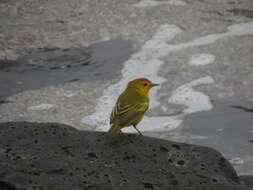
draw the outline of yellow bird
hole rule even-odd
[[[153,83],[149,80],[145,78],[140,78],[129,82],[126,89],[125,90],[119,97],[111,113],[110,120],[111,127],[108,132],[108,134],[113,135],[117,135],[115,134],[121,133],[121,129],[125,127],[133,126],[141,136],[143,136],[141,132],[136,128],[137,124],[143,119],[145,113],[148,109],[149,105],[149,90],[153,87],[159,85]]]

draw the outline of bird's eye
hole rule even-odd
[[[144,86],[147,86],[147,83],[144,83]]]

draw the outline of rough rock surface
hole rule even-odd
[[[243,176],[240,176],[241,183],[242,183],[249,186],[250,188],[251,186],[250,190],[253,190],[253,175],[247,175]]]
[[[124,134],[114,137],[108,136],[104,133],[83,131],[79,131],[67,125],[52,123],[43,123],[9,122],[0,124],[0,178],[1,184],[5,185],[5,189],[36,189],[57,190],[102,189],[109,190],[113,189],[118,190],[124,189],[133,190],[141,190],[145,189],[150,190],[162,189],[171,190],[234,190],[251,190],[245,184],[241,184],[235,171],[226,159],[218,152],[210,148],[199,146],[173,142],[157,139]]]

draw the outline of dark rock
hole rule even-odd
[[[125,189],[130,190],[193,190],[251,190],[244,184],[240,184],[239,179],[235,171],[226,159],[218,152],[210,148],[206,147],[173,142],[157,139],[124,134],[115,137],[111,137],[104,133],[97,132],[79,131],[67,125],[52,123],[44,123],[10,122],[0,124],[0,176],[1,180],[13,184],[19,189],[72,190],[86,189],[117,190]]]
[[[0,182],[0,189],[3,190],[19,190],[15,187],[16,186],[12,184],[7,182],[1,181]]]
[[[10,60],[0,60],[0,71],[9,71],[10,69],[10,68],[18,66],[20,64],[16,61]]]
[[[253,109],[251,108],[249,108],[241,106],[230,106],[233,108],[240,109],[246,112],[253,112]]]
[[[253,190],[253,175],[243,175],[245,176],[241,176],[239,177],[241,181],[241,183],[246,185],[251,188],[249,189],[252,190]]]

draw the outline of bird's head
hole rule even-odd
[[[152,87],[160,85],[158,84],[152,83],[151,81],[145,78],[140,78],[133,80],[128,83],[128,88],[134,89],[141,93],[146,94],[148,94],[149,91]]]

